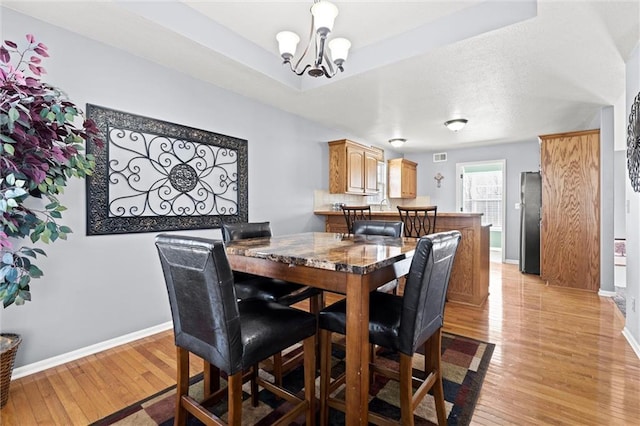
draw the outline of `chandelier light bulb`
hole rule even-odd
[[[294,55],[296,51],[298,44],[300,40],[299,36],[295,33],[290,31],[281,31],[276,36],[279,46],[279,51],[281,56],[286,59],[291,59]]]
[[[335,64],[341,64],[346,61],[351,45],[350,41],[344,38],[334,38],[329,43],[329,48],[331,52],[331,56]]]
[[[313,4],[311,8],[311,12],[313,16],[315,28],[318,34],[322,36],[325,36],[332,31],[335,19],[339,13],[337,7],[333,4],[327,1],[322,0]]]

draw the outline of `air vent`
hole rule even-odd
[[[447,160],[447,153],[445,152],[441,153],[437,153],[433,154],[433,162],[446,162]]]

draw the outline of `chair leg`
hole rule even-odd
[[[176,346],[177,350],[177,380],[175,418],[174,424],[178,426],[186,426],[187,412],[182,403],[182,395],[188,395],[189,381],[189,353],[186,349]]]
[[[273,371],[274,381],[277,386],[282,386],[283,374],[283,359],[282,352],[279,352],[273,355]]]
[[[220,369],[206,361],[204,361],[203,376],[204,392],[203,396],[205,399],[207,398],[220,389]]]
[[[412,357],[402,353],[400,353],[400,363],[399,367],[400,379],[399,385],[401,416],[401,424],[404,426],[414,426],[414,421],[413,406],[412,402],[413,398],[412,375]]]
[[[304,340],[303,344],[304,356],[304,371],[305,393],[305,400],[308,404],[308,409],[306,413],[306,426],[315,426],[315,419],[316,415],[315,411],[315,385],[316,359],[316,340],[315,335]]]
[[[320,367],[320,425],[328,425],[328,420],[329,408],[328,404],[329,392],[329,388],[331,377],[331,332],[322,329],[319,331],[320,339],[320,350],[321,354]]]
[[[257,378],[259,367],[258,363],[251,368],[250,375],[251,398],[251,402],[253,407],[257,407],[259,404],[258,391],[259,393],[258,387]]]
[[[441,363],[441,341],[442,329],[439,329],[432,337],[425,342],[425,372],[435,372],[436,378],[433,388],[433,392],[437,416],[439,425],[446,425],[447,423],[446,409],[445,405],[442,378]]]
[[[228,377],[228,424],[232,426],[240,426],[242,419],[242,390],[243,372],[240,371]]]

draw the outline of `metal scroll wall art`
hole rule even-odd
[[[101,150],[89,143],[87,151],[96,157],[96,168],[93,175],[87,179],[87,234],[92,235],[211,228],[219,227],[221,222],[246,222],[248,217],[248,181],[247,141],[240,139],[88,104],[87,116],[95,121],[105,138],[105,147]]]
[[[632,106],[629,118],[627,141],[627,164],[630,182],[632,187],[635,192],[640,192],[640,92],[636,97]]]

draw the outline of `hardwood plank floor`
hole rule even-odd
[[[537,277],[519,273],[515,265],[492,263],[489,301],[481,309],[448,303],[445,313],[445,331],[491,342],[496,346],[471,424],[486,425],[518,424],[591,425],[640,425],[640,361],[622,335],[624,319],[611,299],[576,290],[547,287]],[[175,350],[172,333],[168,331],[17,380],[11,384],[9,403],[0,411],[0,425],[83,425],[96,420],[165,388],[175,383]],[[192,373],[201,372],[201,361],[192,356]],[[328,303],[334,302],[335,297],[328,296]]]

